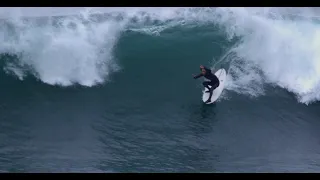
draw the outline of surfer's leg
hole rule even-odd
[[[219,86],[220,82],[219,81],[217,82],[211,82],[213,83],[209,85],[211,85],[211,89],[209,90],[213,91],[214,90]]]
[[[208,88],[208,91],[206,91],[207,93],[212,91],[216,88],[219,86],[216,86],[215,88],[215,83],[211,81],[207,81],[203,83],[204,87]],[[211,88],[209,86],[210,84]]]
[[[211,87],[209,90],[210,93],[209,96],[208,100],[205,102],[207,103],[211,101],[211,98],[213,94],[213,91],[219,86],[219,82],[218,82],[214,84],[212,82],[210,83]]]
[[[206,87],[209,91],[210,89],[209,84],[211,83],[207,81],[205,81],[202,83],[204,87]]]
[[[207,99],[206,103],[211,101],[212,96],[213,94],[213,90],[210,89],[210,92],[208,100]],[[213,88],[212,87],[212,89],[213,89]]]

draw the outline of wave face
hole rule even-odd
[[[269,84],[283,88],[295,94],[299,102],[307,104],[319,100],[320,76],[319,44],[320,36],[316,15],[318,9],[306,8],[113,8],[79,9],[65,9],[60,11],[49,9],[44,10],[19,8],[6,9],[0,15],[2,17],[0,29],[0,51],[2,57],[4,72],[13,74],[23,80],[27,75],[31,75],[48,84],[67,86],[78,84],[85,86],[93,86],[107,81],[110,74],[123,68],[127,69],[131,67],[120,67],[114,51],[120,38],[129,31],[143,33],[161,38],[165,38],[164,32],[178,26],[184,29],[209,26],[218,27],[214,30],[222,33],[221,37],[230,45],[221,57],[212,60],[213,68],[218,64],[228,64],[228,79],[226,89],[237,93],[255,97],[266,94],[264,84]]]

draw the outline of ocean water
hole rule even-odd
[[[317,9],[311,8],[0,8],[0,172],[207,172],[320,172],[320,147],[320,58],[320,31]],[[200,63],[216,71],[224,67],[228,73],[225,88],[217,103],[210,105],[202,104],[202,79],[193,80],[192,75],[198,73]]]

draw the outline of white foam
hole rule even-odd
[[[67,18],[61,22],[59,27],[55,26],[49,21],[47,24],[39,25],[33,22],[26,22],[15,18],[10,21],[13,25],[14,29],[8,28],[2,28],[0,32],[0,38],[2,42],[0,49],[1,53],[8,53],[21,54],[20,59],[20,63],[30,66],[34,70],[33,73],[44,82],[50,84],[58,84],[66,86],[75,83],[87,86],[91,86],[102,82],[106,79],[109,72],[116,70],[114,64],[112,52],[123,24],[111,20],[104,23],[91,23],[85,24],[85,20],[90,21],[89,16],[84,15],[80,18],[74,17]],[[19,72],[19,78],[23,77],[16,67],[14,72]],[[16,31],[13,33],[9,31]]]
[[[228,78],[232,81],[227,85],[227,89],[234,90],[239,93],[255,95],[262,94],[264,82],[272,83],[296,94],[300,102],[307,104],[314,101],[319,100],[320,64],[320,55],[318,51],[319,47],[320,33],[319,26],[307,18],[302,21],[284,19],[284,14],[274,14],[273,9],[244,9],[234,9],[220,9],[220,14],[225,18],[218,22],[225,27],[230,37],[237,36],[242,36],[242,42],[230,52],[236,53],[236,58],[230,59],[231,65],[230,71],[232,76]],[[311,12],[305,10],[310,17]],[[269,11],[273,13],[271,18]],[[245,89],[240,88],[245,86]]]

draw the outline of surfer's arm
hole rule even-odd
[[[196,79],[203,76],[203,74],[201,73],[198,75],[193,75],[194,79]]]

